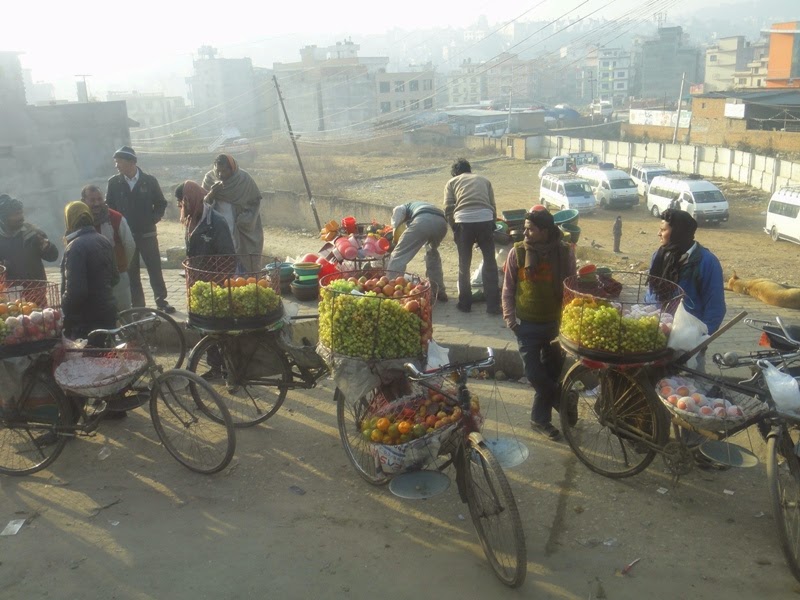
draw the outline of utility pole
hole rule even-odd
[[[92,76],[89,74],[77,74],[73,76],[82,78],[82,82],[78,82],[77,86],[78,94],[78,101],[89,102],[89,95],[88,90],[87,77]],[[81,98],[82,93],[84,97]]]
[[[675,144],[677,140],[677,138],[681,112],[683,95],[685,82],[685,77],[686,73],[683,71],[678,102],[678,104],[675,127],[673,135],[672,143]]]
[[[594,84],[596,80],[594,76],[594,72],[590,73],[588,79],[590,86],[590,103],[594,103]]]
[[[322,229],[320,221],[307,177],[303,165],[289,119],[277,80],[276,76],[273,75],[273,80],[283,113],[286,121],[290,139],[292,143],[300,169],[302,177],[307,193],[308,198],[316,223],[318,229]]]
[[[508,118],[506,134],[510,134],[511,122],[512,105],[513,85],[513,65],[511,71],[511,84],[509,89],[508,104]]]

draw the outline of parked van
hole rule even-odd
[[[575,209],[581,214],[593,212],[596,206],[596,199],[588,181],[573,174],[546,174],[541,178],[540,193],[541,204],[549,208],[554,208],[558,210]]]
[[[632,207],[638,204],[639,200],[636,184],[626,172],[615,168],[609,163],[603,163],[597,166],[587,166],[578,170],[578,176],[588,180],[593,189],[597,203],[602,208]]]
[[[545,173],[561,173],[576,172],[581,166],[599,163],[599,156],[591,152],[576,152],[553,157],[540,169],[538,175],[541,179]]]
[[[720,190],[713,184],[705,180],[699,175],[674,175],[658,176],[652,180],[646,202],[647,207],[653,216],[660,218],[661,213],[668,208],[677,208],[688,212],[700,223],[719,223],[728,221],[729,215],[729,204]]]
[[[630,173],[631,177],[637,185],[638,194],[646,199],[650,184],[656,176],[668,175],[672,173],[664,164],[658,163],[640,163],[634,164]]]
[[[800,186],[793,187],[785,187],[774,193],[769,202],[766,219],[765,232],[771,236],[772,240],[776,242],[783,238],[796,243],[800,243],[800,197]]]

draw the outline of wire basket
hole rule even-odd
[[[18,356],[37,352],[39,347],[49,341],[60,339],[62,334],[63,318],[60,308],[61,299],[58,284],[40,280],[11,280],[5,278],[4,268],[0,276],[0,356]]]
[[[335,354],[367,360],[378,359],[417,358],[425,356],[432,333],[432,297],[430,283],[425,279],[415,275],[376,269],[369,269],[325,276],[320,281],[320,343]]]
[[[656,392],[662,402],[670,413],[696,430],[724,432],[740,425],[758,415],[769,411],[768,405],[759,399],[736,391],[718,382],[686,376],[674,376],[661,379],[656,386]]]
[[[129,349],[89,349],[69,350],[64,353],[62,360],[56,367],[54,371],[55,380],[62,389],[84,397],[102,398],[116,394],[128,387],[147,370],[147,358],[143,352]]]
[[[573,276],[566,279],[564,285],[560,340],[566,350],[581,357],[610,362],[638,362],[656,359],[668,353],[667,344],[674,315],[685,293],[679,286],[667,280],[644,273],[624,272],[608,272]]]
[[[186,274],[187,309],[190,325],[208,331],[239,331],[263,329],[273,324],[283,316],[283,306],[280,296],[280,261],[275,258],[257,255],[222,255],[218,256],[200,256],[187,258],[183,262]],[[245,270],[244,264],[268,265],[257,270]]]

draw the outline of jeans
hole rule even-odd
[[[473,245],[477,243],[483,255],[483,264],[482,273],[484,290],[487,306],[487,311],[500,311],[500,296],[497,265],[495,255],[494,233],[495,225],[494,221],[471,223],[455,223],[454,234],[459,259],[458,278],[459,295],[458,304],[465,308],[470,308],[472,303],[472,296],[470,280],[470,273]]]
[[[405,272],[409,262],[413,259],[421,248],[425,245],[426,251],[425,257],[426,277],[437,286],[434,292],[445,291],[442,263],[438,248],[447,233],[447,223],[444,218],[438,215],[422,213],[416,216],[411,222],[393,251],[387,267],[389,271]]]
[[[145,307],[146,303],[140,276],[140,255],[146,267],[155,299],[156,306],[160,307],[166,304],[167,291],[162,272],[160,252],[156,235],[152,233],[147,237],[135,236],[136,248],[128,267],[128,273],[130,281],[132,306],[137,307]]]
[[[552,408],[558,408],[560,396],[560,376],[565,360],[562,349],[557,345],[550,344],[558,335],[559,327],[557,322],[537,323],[522,321],[515,330],[526,377],[534,389],[534,395],[531,416],[532,421],[541,425],[552,422]]]

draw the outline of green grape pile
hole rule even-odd
[[[198,281],[190,287],[189,308],[190,313],[205,317],[255,317],[267,314],[277,309],[281,302],[280,297],[270,288],[254,283],[236,287],[226,287],[208,282]]]
[[[561,333],[564,337],[587,349],[599,350],[617,354],[627,354],[651,352],[663,349],[666,345],[666,336],[661,330],[658,315],[652,315],[636,317],[627,316],[623,317],[618,309],[610,303],[598,299],[577,297],[565,306],[562,312]]]
[[[387,359],[419,356],[425,347],[421,333],[428,328],[419,316],[394,299],[379,298],[375,292],[367,292],[363,295],[352,295],[348,292],[356,287],[347,281],[338,280],[323,288],[319,305],[320,323],[320,342],[337,353],[363,359]]]

